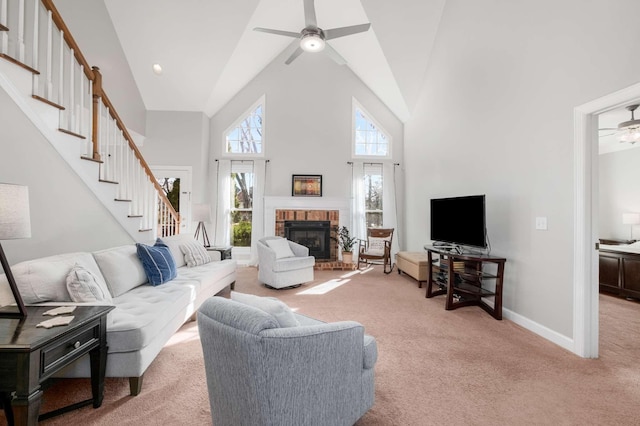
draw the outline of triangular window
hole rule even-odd
[[[264,135],[263,131],[264,121],[264,95],[259,101],[250,108],[225,134],[225,145],[224,152],[227,154],[263,155],[264,149]]]
[[[354,138],[353,151],[354,157],[368,157],[391,158],[391,144],[390,138],[364,109],[354,101]]]

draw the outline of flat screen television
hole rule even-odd
[[[430,204],[431,209],[430,216],[430,232],[431,239],[437,242],[446,243],[454,245],[469,246],[487,248],[486,240],[485,195],[468,196],[431,199]]]

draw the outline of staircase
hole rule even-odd
[[[158,236],[167,236],[179,233],[179,216],[172,207],[107,96],[102,84],[102,76],[98,68],[90,67],[51,0],[0,0],[0,86],[13,100],[135,241],[148,242]]]

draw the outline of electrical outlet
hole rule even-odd
[[[535,229],[538,230],[546,230],[548,229],[547,224],[547,217],[536,217],[535,222]]]

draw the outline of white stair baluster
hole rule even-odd
[[[47,25],[47,31],[46,54],[46,61],[45,80],[46,88],[44,97],[49,100],[52,100],[53,94],[53,25],[52,12],[48,10]]]
[[[24,42],[25,24],[25,0],[18,0],[18,17],[17,40],[17,59],[24,64],[25,60],[25,46]]]
[[[75,122],[75,82],[75,64],[74,49],[70,49],[69,62],[69,74],[68,78],[69,84],[69,97],[68,106],[69,104],[67,129],[73,131]]]
[[[0,24],[6,27],[8,26],[8,9],[7,0],[0,0]],[[8,31],[0,31],[0,53],[4,54],[8,54]]]
[[[86,133],[84,127],[84,117],[85,105],[84,107],[85,100],[84,96],[85,82],[84,66],[80,64],[79,75],[79,107],[77,117],[77,133],[81,135],[86,137]]]
[[[34,18],[33,20],[34,24],[33,28],[32,57],[32,67],[39,71],[39,10],[40,0],[33,0],[34,8]],[[39,76],[36,72],[33,75],[33,94],[40,95],[39,80]]]

